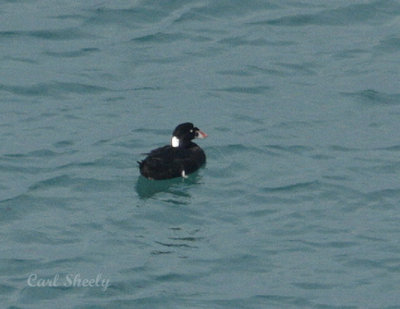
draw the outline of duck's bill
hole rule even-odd
[[[205,138],[208,136],[206,133],[200,130],[196,131],[197,135],[196,133],[196,138],[204,139]]]

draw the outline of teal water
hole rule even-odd
[[[400,96],[398,78],[400,67],[400,4],[396,1],[318,1],[314,0],[254,1],[20,1],[0,2],[0,146],[0,302],[2,308],[374,308],[400,308],[400,180]],[[153,182],[140,178],[136,161],[142,159],[145,152],[168,143],[175,125],[190,120],[210,136],[199,143],[207,155],[207,165],[187,179]]]

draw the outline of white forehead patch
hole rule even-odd
[[[172,147],[179,147],[180,143],[179,139],[175,136],[173,136],[171,140],[171,143]]]

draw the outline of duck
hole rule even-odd
[[[162,180],[180,177],[187,178],[189,174],[193,173],[206,163],[206,157],[205,153],[197,144],[192,141],[194,139],[205,139],[208,135],[195,126],[190,122],[186,122],[178,125],[173,131],[170,144],[153,150],[146,154],[148,156],[143,160],[138,162],[141,175],[146,178],[152,180]]]

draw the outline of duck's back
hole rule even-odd
[[[206,159],[204,152],[199,146],[192,142],[189,147],[185,148],[168,146],[161,147],[154,150],[149,153],[146,159],[145,159],[139,163],[140,171],[143,176],[150,179],[166,179],[184,176],[195,171],[205,163]]]

